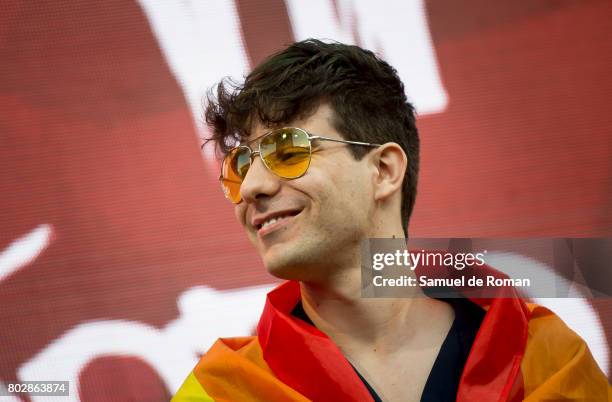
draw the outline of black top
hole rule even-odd
[[[425,385],[421,398],[421,402],[432,402],[455,401],[461,375],[477,332],[486,312],[477,305],[465,298],[453,298],[451,299],[439,299],[448,303],[453,307],[455,314],[455,319],[441,347]],[[311,320],[306,314],[300,301],[295,307],[291,314],[314,326]],[[356,372],[372,396],[375,402],[383,401],[355,368]]]

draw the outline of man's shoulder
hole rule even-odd
[[[577,346],[583,342],[581,338],[571,329],[566,324],[563,320],[552,311],[544,306],[532,303],[526,303],[527,307],[530,313],[528,329],[529,342],[546,342],[550,345],[552,341],[559,346]]]
[[[253,347],[256,344],[258,344],[257,336],[243,336],[239,337],[230,337],[218,338],[215,342],[209,349],[207,353],[218,349],[222,349],[228,351],[240,352]]]
[[[240,381],[238,373],[245,373],[266,370],[262,367],[258,367],[258,358],[261,350],[256,336],[247,336],[245,337],[219,338],[201,357],[172,400],[173,402],[190,401],[213,402],[219,392],[223,393],[226,388],[231,387],[232,383]]]
[[[203,401],[210,402],[219,398],[227,400],[280,400],[304,402],[308,400],[278,379],[269,367],[263,357],[263,352],[257,336],[247,336],[245,337],[219,338],[200,359],[173,399],[173,402],[184,401]]]
[[[593,358],[585,341],[577,334],[559,317],[553,312],[545,307],[535,304],[527,304],[530,314],[525,352],[521,365],[522,376],[526,400],[552,400],[557,397],[569,397],[587,400],[594,397],[606,399],[609,391],[609,387],[607,379]]]
[[[215,342],[204,355],[203,354],[195,368],[204,367],[215,365],[219,362],[238,364],[244,364],[248,363],[255,364],[264,368],[268,368],[264,360],[262,350],[258,340],[257,336],[245,336],[241,337],[236,337],[218,338]]]
[[[530,312],[530,316],[528,326],[528,336],[526,348],[526,352],[532,353],[540,357],[542,353],[551,353],[546,360],[558,360],[559,362],[569,360],[578,353],[585,351],[590,353],[587,345],[583,339],[575,332],[557,315],[549,309],[541,305],[531,303],[527,303],[527,307]]]

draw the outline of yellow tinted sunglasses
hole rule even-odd
[[[294,179],[303,176],[309,168],[312,152],[312,140],[330,141],[355,145],[373,147],[377,147],[381,144],[376,144],[330,138],[311,134],[300,128],[287,127],[273,130],[252,141],[260,140],[257,152],[246,145],[240,145],[230,150],[223,160],[220,181],[225,195],[232,203],[237,204],[242,201],[240,190],[241,185],[251,165],[253,159],[256,155],[260,156],[265,167],[279,177],[287,179]]]

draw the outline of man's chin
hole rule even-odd
[[[311,255],[301,248],[296,248],[286,243],[281,247],[276,245],[264,251],[261,255],[264,266],[270,274],[280,279],[305,281],[314,279],[311,277],[316,274],[318,264],[311,259]]]
[[[300,280],[303,273],[303,271],[301,276],[300,274],[302,270],[294,265],[282,264],[271,262],[264,262],[265,267],[270,274],[280,279],[291,280]]]
[[[312,267],[308,267],[297,259],[288,258],[287,254],[282,256],[275,256],[278,258],[265,258],[263,262],[265,267],[270,274],[280,279],[289,280],[297,280],[301,281],[308,280],[313,271]]]

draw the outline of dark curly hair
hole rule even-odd
[[[409,218],[415,202],[419,161],[419,139],[415,121],[414,107],[408,102],[403,85],[394,68],[370,51],[358,47],[334,42],[330,44],[313,38],[293,44],[268,58],[254,69],[247,77],[242,86],[226,78],[209,92],[204,116],[213,134],[206,140],[215,142],[217,150],[224,154],[237,143],[249,136],[252,123],[256,121],[270,127],[285,125],[298,118],[305,118],[314,113],[320,104],[328,103],[334,111],[332,126],[347,140],[375,143],[395,142],[401,146],[408,158],[408,165],[402,188],[402,223],[406,236]],[[358,161],[369,151],[367,147],[349,146],[352,154]]]

